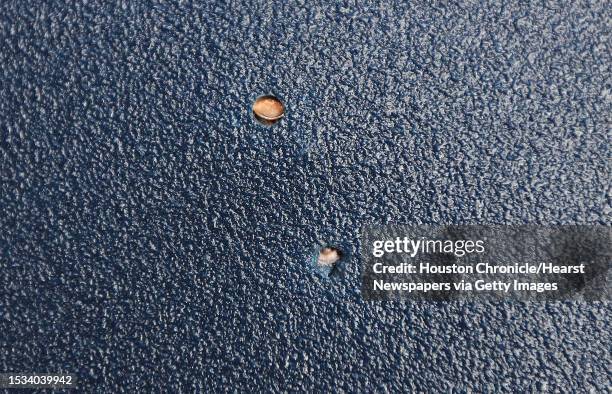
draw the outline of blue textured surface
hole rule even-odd
[[[376,3],[264,2],[254,4],[186,1],[140,5],[99,0],[73,3],[15,1],[0,4],[0,226],[0,370],[78,373],[84,388],[114,392],[165,387],[174,389],[307,390],[324,389],[363,390],[605,390],[610,388],[610,309],[608,304],[542,303],[364,303],[359,292],[358,232],[364,223],[542,223],[610,224],[610,3],[563,2],[534,5],[495,2],[464,5]],[[330,242],[339,244],[350,254],[343,277],[326,278],[311,267],[318,246]],[[280,96],[287,106],[287,117],[270,129],[255,123],[249,111],[253,99],[266,92]]]

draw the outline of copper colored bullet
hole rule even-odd
[[[283,103],[279,99],[275,97],[270,95],[265,95],[267,96],[262,96],[256,99],[252,107],[253,113],[257,120],[264,124],[269,125],[274,123],[281,119],[284,115],[285,109]]]

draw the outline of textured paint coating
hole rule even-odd
[[[96,0],[85,3],[10,1],[0,4],[0,231],[0,371],[67,372],[77,373],[85,389],[115,392],[160,388],[220,390],[229,386],[242,390],[397,390],[605,391],[610,381],[610,310],[608,304],[365,303],[359,293],[358,231],[363,224],[524,223],[610,223],[609,166],[610,61],[609,10],[605,2],[547,2],[538,5],[469,1],[466,5],[401,1],[328,4],[320,1],[216,2],[127,3]],[[257,124],[249,111],[259,92],[277,92],[291,112],[272,129]],[[324,244],[339,245],[348,256],[342,276],[321,276],[311,262]]]

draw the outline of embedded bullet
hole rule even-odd
[[[285,109],[283,103],[279,99],[275,97],[270,95],[265,95],[267,96],[262,96],[256,99],[252,107],[253,113],[256,119],[263,124],[270,125],[275,123],[279,120],[284,116]]]
[[[319,266],[328,267],[332,267],[340,260],[342,256],[342,252],[336,248],[330,247],[325,247],[320,251],[317,262]]]

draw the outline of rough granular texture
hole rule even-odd
[[[368,303],[360,296],[359,232],[361,225],[395,223],[610,224],[611,9],[608,2],[469,2],[463,5],[432,2],[346,2],[331,4],[315,1],[229,2],[211,1],[135,2],[106,0],[41,2],[14,0],[0,4],[0,371],[77,373],[82,389],[115,392],[159,389],[251,390],[439,391],[604,391],[610,388],[610,306],[606,303]],[[253,100],[263,94],[275,94],[286,105],[286,117],[271,128],[258,124],[250,113]],[[346,254],[343,274],[327,277],[313,264],[322,245],[337,244]]]

